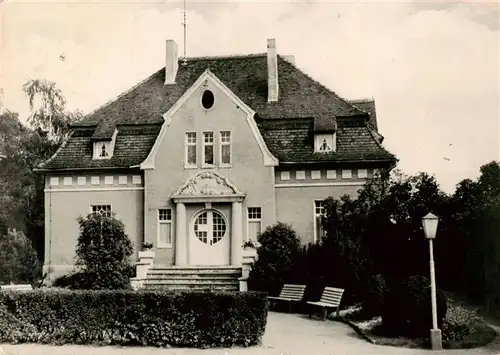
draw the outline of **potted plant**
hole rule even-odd
[[[243,256],[246,257],[256,257],[257,255],[257,248],[261,245],[256,241],[248,240],[250,241],[246,241],[243,245]]]
[[[142,249],[143,250],[139,251],[139,259],[154,259],[154,252],[152,249],[154,244],[150,243],[143,242],[142,245]]]

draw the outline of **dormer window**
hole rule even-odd
[[[98,140],[93,142],[93,159],[109,159],[113,156],[113,152],[117,133],[117,131],[116,130],[111,139],[112,140]]]
[[[111,147],[111,141],[96,141],[98,142],[94,142],[94,159],[108,159],[110,158],[112,154]]]
[[[99,156],[100,158],[104,158],[109,156],[108,150],[109,146],[108,148],[105,143],[102,143],[101,146]]]
[[[325,153],[328,152],[333,152],[336,150],[335,133],[326,133],[324,134],[316,134],[315,137],[315,152]]]

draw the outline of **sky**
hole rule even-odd
[[[398,166],[408,175],[422,171],[435,175],[444,191],[453,192],[456,183],[465,178],[476,179],[481,165],[500,158],[500,130],[499,5],[497,1],[481,2],[422,2],[254,1],[187,1],[187,56],[265,53],[267,38],[275,38],[278,54],[295,55],[296,66],[346,99],[374,98],[376,102],[379,130],[385,138],[384,146],[399,158]],[[165,40],[174,39],[183,49],[183,3],[170,1],[40,1],[4,0],[0,5],[0,88],[3,92],[3,107],[20,113],[22,119],[28,115],[28,102],[20,87],[29,79],[53,80],[66,96],[68,109],[90,112],[125,91],[165,65]]]

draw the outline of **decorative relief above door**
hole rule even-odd
[[[207,196],[222,195],[226,196],[235,195],[245,195],[236,188],[228,179],[214,172],[204,171],[186,181],[186,183],[179,188],[173,197],[188,196]]]

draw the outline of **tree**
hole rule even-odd
[[[33,248],[29,239],[21,232],[10,230],[6,233],[0,233],[0,283],[6,284],[11,283],[33,283],[40,275],[41,268],[38,260],[36,251]]]
[[[31,112],[28,121],[34,129],[41,129],[48,132],[49,139],[62,142],[69,132],[70,124],[75,122],[81,119],[82,115],[79,111],[73,112],[74,113],[65,111],[66,101],[61,91],[56,86],[54,82],[38,79],[32,79],[23,84],[23,90],[28,98]]]
[[[285,282],[287,281],[297,257],[300,247],[300,241],[296,233],[290,226],[283,223],[278,223],[269,227],[259,236],[258,241],[260,245],[257,250],[258,257],[251,270],[248,282],[250,289],[267,292],[270,294],[277,294]]]
[[[131,263],[130,258],[133,251],[133,246],[131,241],[124,231],[124,224],[120,221],[113,217],[107,217],[97,213],[93,213],[84,218],[79,216],[78,221],[80,228],[80,234],[77,241],[76,252],[76,264],[80,269],[80,274],[85,275],[83,288],[102,289],[121,289],[128,288],[130,284],[130,275]]]
[[[460,240],[465,251],[460,270],[462,275],[461,289],[472,300],[478,302],[485,302],[493,308],[500,309],[500,263],[500,241],[498,237],[500,230],[500,167],[498,162],[490,162],[480,168],[481,176],[475,181],[467,179],[460,182],[453,197],[453,212],[456,225],[456,239]]]

